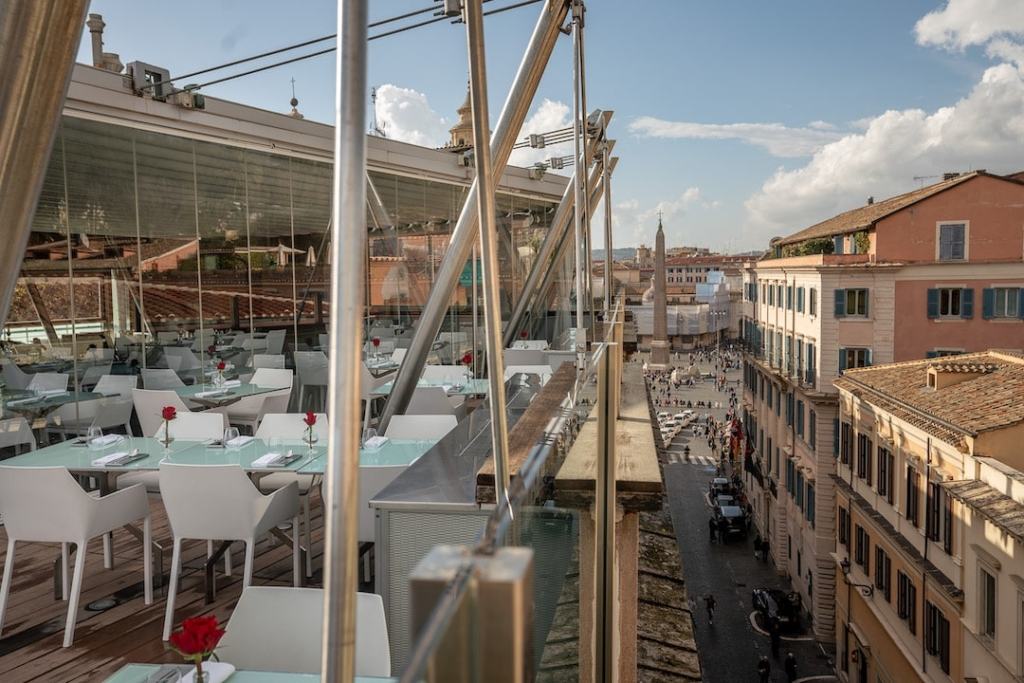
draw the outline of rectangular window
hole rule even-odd
[[[786,308],[788,310],[792,310],[793,306],[793,285],[787,285],[786,288],[786,296],[785,294]]]
[[[809,315],[814,316],[817,314],[817,292],[816,288],[810,288],[809,293],[809,304],[808,309]]]
[[[855,524],[855,546],[854,550],[855,562],[863,568],[866,574],[870,575],[870,535],[860,526]]]
[[[843,370],[863,367],[867,367],[871,365],[871,350],[867,348],[848,347],[839,349],[839,371],[845,371]]]
[[[1015,319],[1024,318],[1024,301],[1022,301],[1024,290],[1014,287],[1002,287],[982,289],[983,299],[983,319]]]
[[[870,486],[872,482],[872,441],[864,434],[858,433],[857,440],[857,476],[862,479]]]
[[[811,483],[807,483],[806,496],[806,503],[805,516],[813,529],[815,526],[815,486]]]
[[[875,587],[885,598],[887,602],[891,602],[891,560],[883,548],[876,545],[875,556]]]
[[[838,509],[838,541],[847,548],[849,552],[850,540],[850,515],[846,508],[840,507]]]
[[[966,252],[965,245],[965,240],[966,226],[962,223],[955,224],[941,224],[939,227],[939,261],[964,260]]]
[[[844,245],[845,237],[842,235],[838,235],[833,238],[833,253],[839,255],[844,254]]]
[[[804,402],[801,400],[796,400],[796,434],[803,439],[804,433],[804,425],[805,421],[804,408]]]
[[[939,288],[939,317],[959,317],[961,314],[962,294],[963,290],[959,288]]]
[[[842,421],[840,432],[840,455],[841,463],[849,465],[852,452],[852,426],[848,423]]]
[[[797,312],[803,313],[805,309],[805,287],[798,287],[796,291],[796,308]]]
[[[919,526],[919,501],[920,495],[918,482],[919,476],[915,469],[907,466],[906,485],[905,508],[904,512],[906,519],[915,526]]]
[[[899,617],[907,621],[907,625],[911,634],[916,634],[916,587],[910,578],[901,571],[897,571],[897,612]]]
[[[984,568],[979,568],[980,580],[980,597],[979,604],[981,612],[979,622],[979,627],[980,634],[994,642],[996,637],[996,612],[997,608],[996,595],[996,577]]]
[[[813,452],[816,451],[816,412],[810,409],[808,419],[808,442]]]
[[[778,308],[782,308],[784,303],[783,298],[783,285],[779,283],[776,287],[776,300]]]
[[[893,503],[894,495],[894,459],[892,453],[886,448],[879,446],[877,450],[878,471],[877,484],[878,493],[886,498],[890,505]]]
[[[798,508],[803,510],[804,504],[804,477],[802,471],[796,471],[794,495],[795,493],[795,502]]]
[[[950,623],[939,608],[930,602],[925,600],[925,643],[926,651],[937,658],[943,671],[948,674],[950,670]]]
[[[868,304],[869,290],[864,288],[857,288],[853,289],[836,289],[835,312],[836,317],[853,316],[867,316],[869,308]]]
[[[929,481],[927,484],[925,529],[927,538],[932,541],[936,542],[940,539],[941,531],[941,525],[940,518],[942,503],[942,489],[938,483]]]

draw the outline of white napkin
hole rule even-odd
[[[48,390],[42,390],[37,393],[43,396],[50,397],[57,396],[69,393],[66,389],[50,389]]]
[[[90,446],[97,448],[102,448],[121,441],[123,437],[118,434],[107,434],[109,435],[104,435],[93,438],[89,443]]]
[[[206,661],[202,665],[203,671],[209,674],[207,677],[208,683],[222,683],[232,676],[236,669],[231,663]],[[195,683],[195,671],[194,666],[189,672],[180,678],[180,683]]]
[[[275,452],[267,453],[252,461],[252,466],[258,468],[273,467],[280,466],[291,454],[290,450],[288,453],[279,453]]]
[[[197,398],[205,398],[212,397],[221,396],[227,393],[227,389],[216,389],[207,391],[197,392],[194,396]]]
[[[236,388],[241,386],[242,382],[236,379],[237,380],[230,380],[226,381],[223,385],[224,388]]]
[[[454,385],[450,384],[442,384],[441,387],[447,393],[451,391]]]
[[[363,446],[364,450],[377,450],[384,446],[389,440],[389,438],[385,436],[374,436],[368,439],[367,439]]]
[[[128,451],[121,451],[109,454],[92,460],[92,465],[96,467],[105,467],[113,462],[125,457],[128,455]]]
[[[225,445],[230,448],[239,448],[246,445],[255,439],[253,436],[242,435],[229,440],[228,440]]]
[[[30,397],[26,398],[8,401],[7,404],[9,406],[17,406],[26,405],[38,401],[38,397]]]

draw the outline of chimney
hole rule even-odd
[[[104,63],[103,59],[102,44],[102,37],[105,24],[101,14],[90,13],[86,23],[91,35],[92,59],[93,66],[103,68]]]
[[[874,198],[873,196],[869,196],[867,200],[867,204],[870,205],[874,204]]]
[[[943,176],[943,181],[949,181],[956,178],[960,176],[959,172],[944,172],[942,178]]]

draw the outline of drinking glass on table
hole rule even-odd
[[[236,427],[229,427],[224,430],[223,441],[224,447],[229,447],[233,444],[231,443],[240,436],[240,430]]]
[[[99,449],[103,447],[96,443],[96,439],[103,436],[102,429],[95,425],[90,425],[87,430],[85,438],[90,449]]]

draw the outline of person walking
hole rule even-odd
[[[762,655],[757,665],[757,671],[760,683],[768,683],[770,679],[771,666],[767,656]]]
[[[758,532],[755,537],[753,544],[754,555],[755,559],[759,556],[760,550],[762,542],[762,538],[759,532]]]
[[[770,545],[767,536],[763,541],[761,547],[761,554],[763,562],[767,563],[770,549]]]
[[[705,603],[709,625],[713,625],[713,620],[716,603],[716,601],[713,595],[709,593],[705,598]]]
[[[772,618],[769,625],[769,631],[771,647],[772,658],[778,661],[779,655],[779,651],[781,640],[781,630],[778,618]]]
[[[709,529],[709,542],[714,543],[716,539],[717,522],[712,516],[708,521]]]
[[[793,683],[797,678],[797,662],[794,654],[791,650],[785,658],[784,667],[789,683]]]

